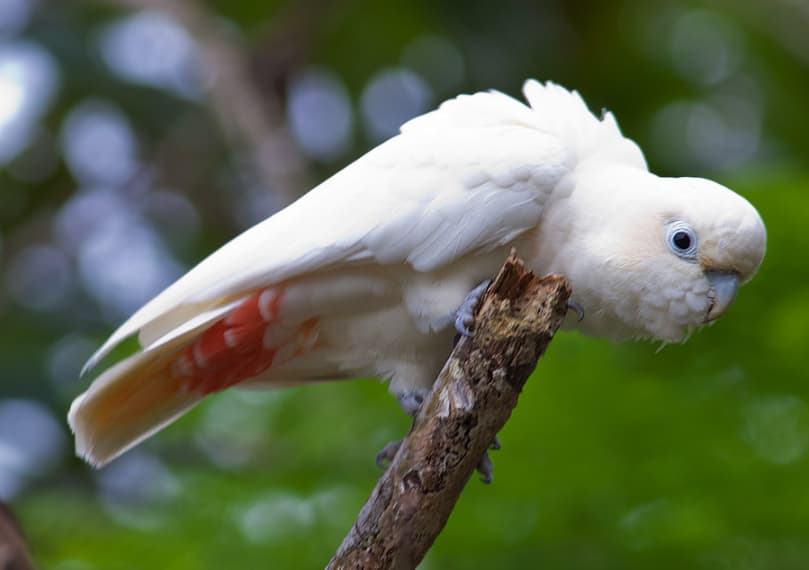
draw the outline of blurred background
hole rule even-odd
[[[408,422],[384,386],[369,380],[263,393],[232,391],[216,396],[175,425],[99,472],[75,459],[64,417],[71,401],[88,383],[77,376],[82,363],[119,322],[205,255],[396,132],[402,122],[461,92],[495,88],[517,96],[524,78],[550,79],[579,90],[594,111],[610,108],[659,174],[710,176],[742,193],[761,210],[771,239],[763,268],[726,317],[682,346],[614,345],[568,333],[557,337],[502,435],[493,486],[472,481],[422,568],[606,568],[803,569],[809,567],[809,264],[809,166],[809,40],[809,5],[803,0],[670,0],[642,2],[335,0],[327,1],[0,0],[0,496],[16,510],[40,567],[58,570],[257,568],[318,568],[327,563],[379,476],[372,457],[385,443],[406,433]]]

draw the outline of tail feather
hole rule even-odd
[[[75,436],[77,454],[96,467],[101,467],[175,420],[188,411],[204,397],[200,393],[188,390],[184,381],[171,373],[169,356],[151,352],[137,354],[113,366],[94,382],[88,390],[73,402],[68,415],[68,422]]]
[[[181,416],[207,395],[267,374],[270,370],[290,363],[315,350],[319,333],[319,318],[315,317],[287,322],[279,318],[286,287],[278,286],[264,289],[223,308],[207,312],[181,325],[137,354],[108,369],[71,406],[67,420],[75,434],[77,454],[95,466],[102,466]]]

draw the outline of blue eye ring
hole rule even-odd
[[[673,253],[682,258],[689,261],[696,261],[698,250],[698,241],[696,233],[691,225],[682,221],[675,221],[667,224],[666,237],[666,243]]]

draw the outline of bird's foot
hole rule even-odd
[[[490,284],[492,280],[485,280],[469,292],[456,312],[455,327],[456,331],[462,335],[469,337],[474,335],[470,328],[474,321],[474,316],[483,295]]]
[[[423,403],[427,392],[425,391],[414,390],[409,392],[405,392],[397,395],[397,399],[402,409],[411,417],[415,417]],[[392,461],[401,446],[402,440],[390,442],[377,454],[375,460],[376,464],[380,469],[384,469],[386,464]]]
[[[494,451],[501,449],[502,445],[496,435],[492,442],[481,458],[476,467],[483,483],[490,484],[493,480],[494,465],[489,455],[489,450]],[[408,415],[415,417],[425,400],[426,392],[415,390],[408,392],[402,393],[397,396],[400,405]],[[375,463],[381,469],[385,469],[387,464],[393,461],[401,446],[403,440],[390,442],[376,454]],[[473,295],[477,290],[475,306],[488,284],[488,281],[478,286],[469,296]],[[473,313],[476,306],[472,309]]]
[[[498,438],[496,436],[487,451],[485,451],[476,467],[477,472],[480,474],[481,481],[485,484],[490,484],[493,480],[493,476],[494,466],[489,453],[489,450],[494,451],[501,449],[501,444]]]
[[[568,306],[568,310],[574,310],[577,314],[577,321],[580,322],[584,319],[585,315],[584,309],[581,304],[580,304],[574,300],[570,299],[567,304]]]
[[[490,484],[493,480],[493,476],[494,466],[488,451],[485,451],[476,467],[477,472],[480,474],[480,480],[485,484]]]
[[[494,465],[489,454],[489,450],[495,451],[501,449],[501,443],[496,436],[488,450],[486,450],[477,465],[476,470],[480,475],[481,481],[485,484],[490,484],[493,480]],[[403,440],[389,442],[376,456],[375,460],[377,467],[381,469],[385,469],[387,464],[393,461],[401,446]]]
[[[397,399],[401,408],[411,417],[415,417],[422,405],[424,401],[427,391],[414,390],[409,392],[405,392],[397,395]]]
[[[402,443],[402,440],[389,442],[381,451],[377,453],[375,460],[377,466],[381,469],[385,469],[387,463],[392,462]]]

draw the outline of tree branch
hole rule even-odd
[[[202,63],[215,78],[207,92],[208,106],[230,145],[247,153],[252,168],[260,181],[278,197],[281,207],[293,201],[309,189],[308,163],[298,149],[286,127],[282,102],[269,92],[261,93],[255,84],[245,51],[227,32],[223,24],[202,3],[191,0],[100,0],[110,4],[137,9],[156,9],[162,11],[182,26],[197,42]]]
[[[463,488],[486,451],[509,418],[524,384],[565,317],[571,287],[561,276],[535,277],[512,252],[483,298],[476,319],[475,336],[461,339],[456,345],[390,466],[380,480],[327,569],[400,569],[416,567],[443,528]]]

